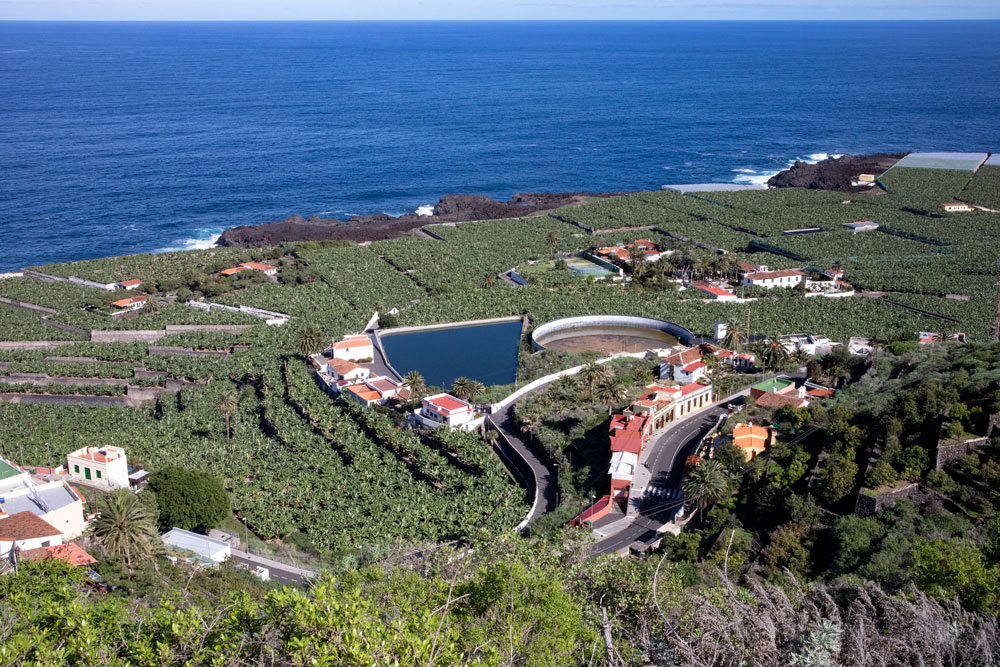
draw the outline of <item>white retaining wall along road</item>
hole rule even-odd
[[[572,332],[576,330],[583,331],[603,326],[643,328],[667,333],[676,338],[684,345],[689,345],[693,344],[695,337],[693,333],[683,327],[673,323],[655,319],[635,316],[609,315],[586,315],[555,320],[538,326],[532,331],[531,342],[534,349],[546,349],[541,342],[554,333]]]
[[[496,413],[531,392],[562,377],[576,374],[582,371],[585,365],[579,365],[535,380],[522,387],[498,402],[491,405],[491,412]],[[604,358],[596,360],[596,364],[603,364],[619,358],[630,358],[641,359],[646,356],[646,352],[627,353],[623,352]]]

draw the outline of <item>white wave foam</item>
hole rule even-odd
[[[434,211],[434,205],[422,205],[415,210],[415,214],[419,216],[432,216]]]
[[[809,155],[805,161],[814,163],[822,161],[831,158],[838,158],[842,157],[842,154],[831,154],[823,152],[821,153],[814,153]]]
[[[740,174],[732,179],[732,183],[743,184],[748,184],[761,186],[765,186],[770,178],[778,173],[781,170],[765,172],[749,169],[732,170]]]
[[[174,245],[157,250],[153,252],[169,252],[210,249],[215,246],[221,235],[222,230],[215,228],[198,230],[198,236],[177,241]]]

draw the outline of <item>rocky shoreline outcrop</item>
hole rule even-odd
[[[626,193],[517,193],[507,203],[478,195],[448,195],[441,198],[430,216],[411,214],[395,217],[383,214],[353,217],[345,221],[315,217],[292,216],[282,221],[229,228],[220,237],[216,245],[246,248],[270,246],[286,242],[332,240],[349,240],[357,242],[375,241],[403,236],[425,225],[453,222],[460,222],[509,218],[538,214],[571,204],[580,204],[590,199],[616,196]]]
[[[851,182],[861,174],[872,174],[879,175],[903,157],[906,153],[894,154],[879,153],[863,155],[846,155],[835,158],[829,158],[816,163],[809,163],[798,161],[790,168],[783,171],[770,178],[767,183],[768,187],[783,188],[795,187],[811,189],[850,192],[871,191],[869,186],[852,186]]]

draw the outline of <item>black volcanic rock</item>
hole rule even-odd
[[[792,167],[777,174],[767,181],[767,186],[781,188],[793,187],[849,192],[859,192],[871,190],[869,186],[852,186],[851,182],[859,175],[864,173],[880,175],[906,154],[881,154],[845,155],[838,158],[829,158],[814,164],[798,161]]]
[[[592,198],[614,196],[621,193],[518,193],[507,202],[502,202],[478,195],[448,195],[440,199],[432,216],[404,215],[397,218],[383,214],[353,217],[345,221],[334,219],[324,219],[314,215],[307,219],[296,215],[282,221],[230,228],[224,231],[217,244],[223,246],[250,248],[275,245],[285,242],[331,240],[374,241],[402,236],[425,225],[447,222],[459,222],[519,217],[538,213],[571,204],[582,203]]]

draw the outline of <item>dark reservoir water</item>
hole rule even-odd
[[[0,271],[32,264],[156,250],[208,247],[225,227],[313,214],[329,217],[414,211],[448,193],[477,193],[506,198],[519,191],[627,190],[656,188],[665,183],[713,181],[761,182],[793,160],[846,152],[917,150],[1000,151],[1000,22],[785,22],[55,23],[0,21]]]
[[[426,384],[449,388],[454,379],[462,376],[479,381],[486,386],[515,383],[518,363],[518,351],[522,328],[521,320],[492,324],[384,335],[381,339],[389,362],[401,376],[414,369],[423,374]]]

